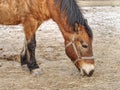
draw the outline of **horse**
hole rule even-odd
[[[22,24],[25,36],[25,39],[24,46],[21,52],[20,57],[21,66],[27,65],[28,68],[30,72],[31,73],[35,75],[39,75],[40,71],[39,65],[38,65],[35,57],[36,39],[36,32],[39,26],[45,21],[49,19],[53,19],[53,21],[55,21],[60,29],[61,32],[64,39],[65,49],[66,55],[70,58],[73,63],[83,76],[92,76],[95,69],[95,65],[94,60],[92,48],[93,34],[91,29],[89,25],[88,24],[87,19],[85,19],[81,9],[77,4],[78,3],[74,0],[0,0],[0,24],[5,25],[15,25]]]

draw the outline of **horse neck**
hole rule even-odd
[[[57,6],[54,1],[56,0],[48,0],[47,4],[49,8],[50,18],[51,18],[56,22],[59,27],[62,34],[65,40],[68,36],[69,35],[70,35],[74,33],[73,29],[72,31],[73,27],[71,25],[70,26],[67,20],[68,19],[67,14],[66,16],[64,12],[61,13],[59,3]]]
[[[57,23],[58,26],[59,26],[60,30],[64,38],[66,40],[66,39],[69,39],[70,36],[72,36],[74,32],[72,29],[73,29],[72,26],[69,25],[65,19],[62,20],[62,19],[61,20],[56,20],[55,22]],[[69,36],[69,37],[68,37]]]

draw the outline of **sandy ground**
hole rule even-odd
[[[22,69],[19,62],[19,58],[18,56],[23,46],[24,36],[22,29],[22,25],[16,26],[0,26],[0,90],[120,90],[120,57],[119,59],[120,51],[120,7],[84,7],[83,10],[85,17],[87,18],[92,29],[94,34],[94,40],[93,45],[94,55],[96,58],[95,63],[96,61],[96,69],[94,75],[91,77],[81,77],[79,73],[71,61],[67,57],[65,54],[64,49],[63,39],[58,27],[57,26],[52,20],[47,21],[42,24],[37,32],[37,44],[36,55],[37,61],[41,68],[41,76],[37,77],[33,77],[28,71]]]

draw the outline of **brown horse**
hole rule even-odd
[[[24,28],[25,38],[25,44],[23,49],[21,53],[21,65],[27,65],[30,71],[34,74],[39,74],[39,67],[36,61],[35,56],[35,50],[36,44],[35,33],[39,26],[42,22],[51,18],[57,23],[60,29],[65,41],[65,50],[67,55],[72,61],[81,73],[83,75],[90,76],[93,74],[94,70],[94,61],[92,49],[92,39],[93,37],[92,32],[87,22],[77,4],[75,0],[0,0],[0,24],[9,25],[16,25],[21,23],[22,24]]]

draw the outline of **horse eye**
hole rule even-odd
[[[82,46],[84,48],[88,48],[88,45],[85,43],[83,43]]]

